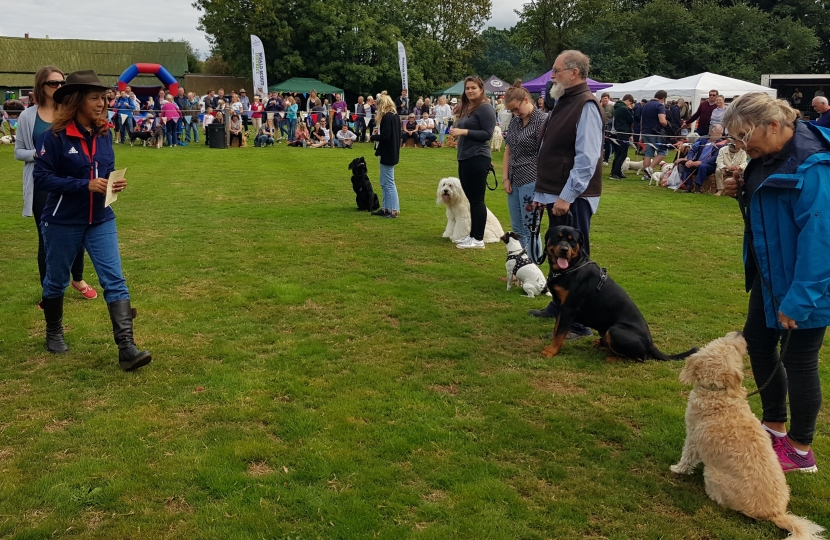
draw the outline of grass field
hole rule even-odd
[[[624,539],[779,539],[786,535],[770,523],[758,523],[717,506],[705,495],[701,472],[681,479],[668,471],[681,455],[687,389],[676,381],[682,362],[611,363],[586,340],[567,344],[554,360],[539,355],[552,324],[528,317],[526,311],[546,304],[504,289],[504,245],[463,252],[442,237],[445,211],[434,203],[438,179],[457,173],[454,150],[404,149],[396,173],[402,208],[400,220],[383,219],[356,212],[347,163],[365,154],[378,193],[378,168],[368,144],[349,150],[275,148],[218,150],[193,145],[175,149],[117,147],[118,167],[127,167],[128,188],[115,204],[124,270],[138,315],[136,341],[153,352],[153,364],[132,374],[120,372],[104,301],[85,301],[69,290],[64,319],[70,354],[54,357],[44,351],[33,219],[21,217],[21,169],[9,146],[0,146],[0,527],[1,538],[367,539],[372,538],[477,539],[605,538]],[[734,200],[651,189],[632,177],[624,182],[607,181],[592,231],[592,256],[629,292],[644,313],[659,349],[674,354],[742,327],[748,296],[742,291],[741,220]],[[820,473],[788,478],[792,491],[791,511],[830,528],[830,422],[825,408],[820,417],[815,447]],[[509,230],[505,195],[501,191],[487,193],[488,205]],[[86,280],[98,287],[92,266],[87,262]],[[755,388],[747,365],[747,387]],[[821,378],[830,385],[826,363]]]

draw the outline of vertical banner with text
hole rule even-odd
[[[401,42],[397,42],[398,48],[399,63],[400,67],[401,74],[402,84],[401,88],[408,90],[408,80],[407,63],[406,52],[404,46]]]
[[[250,35],[251,43],[252,69],[253,77],[254,95],[258,95],[263,99],[267,94],[267,75],[265,59],[264,47],[261,40],[256,35]]]

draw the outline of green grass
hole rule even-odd
[[[527,317],[526,310],[546,304],[504,289],[504,246],[464,253],[442,237],[445,211],[434,203],[438,179],[457,173],[453,150],[404,149],[396,174],[403,211],[400,220],[385,220],[357,212],[346,166],[354,156],[365,155],[378,193],[378,168],[368,144],[354,150],[270,149],[212,150],[193,144],[185,149],[117,148],[118,167],[128,167],[129,187],[115,204],[124,270],[138,314],[135,331],[138,344],[153,351],[153,364],[133,374],[119,371],[104,300],[84,301],[69,290],[64,312],[69,355],[51,356],[44,351],[33,219],[20,217],[20,165],[7,145],[0,149],[0,538],[316,538],[535,539],[550,538],[779,539],[785,533],[717,506],[705,495],[701,473],[679,479],[668,471],[681,454],[687,390],[676,381],[682,362],[611,363],[586,340],[568,344],[550,361],[539,355],[552,324]],[[659,349],[673,354],[742,327],[748,297],[742,290],[741,219],[734,200],[652,189],[635,179],[607,182],[592,228],[592,255],[633,297],[647,319]],[[790,477],[792,511],[830,528],[828,415],[821,413],[815,445],[820,473]],[[510,225],[503,192],[491,192],[486,201],[507,230]],[[89,262],[86,280],[99,287]],[[821,365],[822,381],[830,385],[828,367]]]

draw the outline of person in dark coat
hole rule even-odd
[[[377,123],[380,127],[371,136],[371,140],[377,142],[375,155],[379,156],[380,166],[380,184],[382,189],[383,199],[382,207],[371,214],[388,218],[397,218],[400,211],[399,199],[394,177],[394,168],[399,162],[401,139],[401,123],[397,115],[397,107],[389,95],[383,94],[378,99]]]

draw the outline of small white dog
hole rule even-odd
[[[740,332],[733,332],[710,343],[706,347],[687,358],[679,377],[680,383],[695,385],[689,395],[685,418],[686,437],[680,461],[669,468],[676,474],[691,474],[698,463],[704,463],[704,481],[707,495],[717,503],[758,520],[769,520],[791,533],[790,539],[819,540],[823,528],[808,520],[788,513],[789,489],[781,466],[773,449],[771,439],[749,407],[746,391],[742,385],[744,368],[743,359],[747,349],[746,342]]]
[[[641,171],[643,168],[643,162],[641,161],[633,162],[630,158],[626,157],[621,167],[621,171],[624,172],[628,170],[634,170]]]
[[[518,284],[530,298],[544,294],[552,296],[548,289],[546,279],[539,267],[532,262],[519,242],[519,235],[511,231],[504,234],[500,239],[506,244],[508,255],[505,266],[507,274],[507,290],[511,290],[514,277],[518,280]]]
[[[493,135],[491,141],[491,150],[496,152],[500,152],[504,140],[502,131],[498,123],[495,127]]]
[[[6,145],[10,145],[15,143],[15,136],[11,135],[7,135],[0,137],[0,144]]]
[[[442,236],[455,242],[464,238],[470,234],[471,224],[469,201],[464,193],[459,179],[452,177],[442,178],[438,184],[436,204],[444,204],[446,208],[447,225]],[[495,215],[488,209],[483,241],[489,243],[498,242],[504,233],[503,229]]]
[[[674,167],[673,163],[663,163],[661,166],[661,171],[657,171],[653,172],[649,180],[648,186],[652,186],[652,182],[657,186],[661,186],[663,177],[669,174]]]

